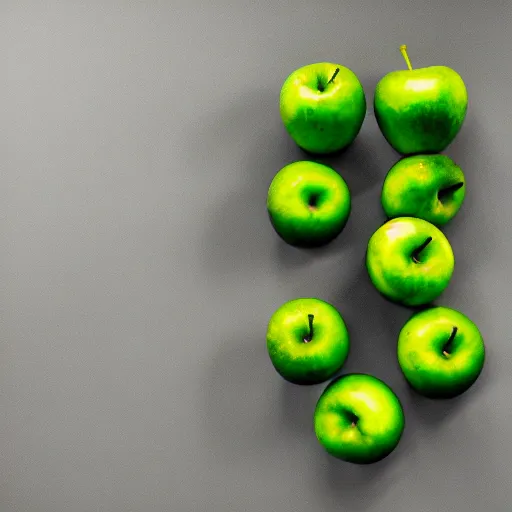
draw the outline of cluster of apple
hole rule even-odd
[[[378,292],[391,302],[417,309],[399,332],[397,343],[397,359],[406,381],[417,392],[429,398],[454,398],[469,389],[481,373],[485,358],[484,340],[476,324],[460,311],[431,304],[445,291],[451,279],[455,262],[451,244],[440,229],[458,213],[464,199],[465,181],[462,170],[447,156],[440,154],[457,136],[466,115],[468,98],[465,85],[459,74],[445,66],[434,66],[413,70],[403,45],[401,51],[409,69],[386,74],[377,85],[374,98],[374,111],[381,133],[402,158],[389,170],[382,187],[381,202],[387,220],[369,239],[366,254],[366,266],[371,281]],[[397,447],[405,427],[405,415],[399,398],[385,382],[369,374],[353,373],[334,378],[342,368],[349,353],[349,334],[343,317],[334,306],[318,298],[299,298],[285,303],[276,310],[269,321],[266,340],[269,357],[276,371],[287,381],[301,385],[324,383],[333,378],[319,398],[314,414],[314,428],[318,441],[331,455],[352,463],[367,464],[383,459]],[[310,154],[327,154],[346,148],[358,135],[366,113],[366,99],[361,83],[351,70],[338,64],[318,63],[297,69],[284,82],[280,97],[280,111],[285,128],[297,145]],[[334,169],[313,161],[304,160],[287,165],[276,174],[268,190],[267,207],[272,225],[282,239],[293,246],[312,247],[327,244],[340,234],[347,222],[351,209],[350,191],[344,180]]]

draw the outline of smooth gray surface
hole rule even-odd
[[[510,253],[512,249],[512,119],[510,111],[512,5],[505,0],[372,1],[285,0],[49,1],[0,2],[0,245],[1,325],[0,360],[0,511],[5,512],[252,512],[366,511],[379,512],[510,512],[512,505],[512,330]],[[467,176],[467,198],[461,213],[446,230],[457,259],[455,279],[439,303],[460,309],[478,324],[487,342],[488,360],[480,380],[463,398],[447,403],[430,403],[409,393],[394,357],[396,336],[410,312],[384,302],[369,284],[362,264],[366,241],[383,220],[378,198],[383,177],[397,157],[380,134],[370,113],[354,146],[342,157],[327,160],[345,177],[353,193],[353,211],[345,233],[327,249],[311,252],[293,249],[278,241],[265,212],[266,191],[274,174],[287,163],[304,157],[283,132],[278,110],[279,89],[289,72],[304,64],[331,59],[352,68],[362,80],[370,106],[376,81],[387,72],[405,67],[397,47],[407,42],[414,67],[443,63],[456,69],[467,83],[471,103],[465,125],[447,153],[461,165]],[[298,296],[318,296],[338,306],[351,329],[352,351],[344,371],[371,372],[394,387],[406,409],[407,428],[399,448],[385,462],[358,468],[329,458],[316,442],[312,428],[312,412],[323,385],[305,389],[284,383],[271,368],[264,345],[267,319],[280,304]]]

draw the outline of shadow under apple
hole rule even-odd
[[[269,186],[276,173],[284,166],[295,161],[308,159],[329,165],[339,172],[347,182],[354,201],[361,195],[381,183],[388,169],[395,158],[381,139],[373,119],[366,119],[362,129],[353,144],[337,155],[320,156],[307,154],[297,146],[286,132],[279,115],[278,94],[274,91],[257,91],[215,114],[201,120],[199,131],[195,130],[192,136],[191,159],[190,166],[202,169],[210,161],[216,167],[226,167],[226,175],[231,176],[233,186],[227,187],[215,205],[206,207],[204,214],[205,223],[204,236],[199,249],[205,268],[213,275],[223,276],[236,271],[256,268],[268,272],[268,267],[276,261],[281,268],[292,268],[309,264],[314,259],[340,251],[357,236],[351,217],[343,232],[329,244],[315,249],[300,249],[288,246],[279,237],[271,225],[266,208],[266,200]],[[276,249],[272,255],[267,249],[273,245]]]
[[[397,341],[400,330],[412,313],[409,309],[390,302],[383,298],[374,287],[367,273],[365,258],[360,256],[354,269],[354,274],[350,283],[342,288],[335,289],[328,300],[338,309],[345,320],[350,334],[351,347],[347,361],[343,368],[342,373],[358,372],[369,373],[383,380],[389,385],[402,389],[404,385],[401,379],[397,377],[399,370],[396,352]]]
[[[429,428],[440,427],[445,420],[456,413],[457,410],[464,406],[468,399],[464,395],[449,399],[431,399],[420,395],[413,389],[409,386],[406,387],[410,396],[410,414],[415,416],[416,421]]]
[[[492,150],[483,143],[488,138],[482,131],[482,123],[474,109],[470,108],[460,132],[443,153],[453,159],[455,163],[461,167],[466,179],[466,189],[465,198],[460,210],[454,218],[441,229],[447,237],[451,244],[455,255],[456,265],[454,277],[470,276],[480,264],[488,261],[493,248],[497,246],[497,238],[499,231],[495,226],[495,214],[491,217],[485,215],[489,204],[489,196],[481,192],[489,190],[489,174],[492,173],[493,157]]]
[[[216,162],[216,166],[227,166],[226,173],[232,181],[219,196],[216,203],[204,210],[204,232],[199,249],[203,264],[209,275],[221,277],[239,271],[253,270],[268,273],[275,263],[275,256],[270,249],[274,246],[278,237],[271,224],[266,207],[268,189],[275,174],[284,166],[302,158],[302,153],[284,131],[276,104],[276,95],[268,91],[258,91],[223,110],[218,114],[201,122],[202,129],[192,137],[194,158],[198,166],[203,167],[205,162]],[[310,260],[309,256],[293,258],[298,254],[295,250],[289,259],[292,264],[303,264]]]
[[[343,510],[360,511],[367,510],[375,502],[383,499],[389,489],[395,486],[407,469],[407,465],[403,464],[405,458],[411,459],[412,452],[416,449],[412,429],[406,424],[405,430],[399,443],[393,452],[383,459],[375,463],[362,465],[349,463],[335,458],[326,452],[322,447],[318,444],[318,458],[316,466],[316,477],[314,481],[316,494],[324,501],[326,507],[335,504],[339,507],[344,506]]]
[[[407,385],[407,390],[409,394],[410,411],[411,419],[418,424],[430,429],[437,429],[442,428],[444,423],[458,416],[468,404],[474,401],[476,396],[483,392],[486,387],[489,377],[489,373],[484,365],[484,367],[479,377],[472,386],[463,393],[455,397],[449,398],[436,398],[436,399],[425,397],[416,392],[411,386]]]
[[[231,467],[237,464],[244,464],[249,457],[255,464],[264,464],[270,454],[279,450],[283,443],[278,419],[280,414],[279,405],[275,399],[275,372],[267,356],[263,333],[258,336],[241,334],[218,342],[219,348],[208,363],[201,387],[204,390],[200,407],[200,422],[204,435],[205,448],[212,456],[216,464],[224,464]]]
[[[288,432],[299,435],[310,443],[316,441],[314,430],[313,421],[316,404],[326,384],[308,385],[297,385],[287,382],[283,379],[280,390],[280,401],[279,406],[281,423]]]
[[[385,140],[382,140],[382,136],[375,121],[374,117],[367,114],[361,130],[353,143],[341,151],[328,155],[317,155],[314,160],[334,168],[341,175],[346,182],[354,199],[374,188],[380,188],[386,174],[397,158],[395,153]]]

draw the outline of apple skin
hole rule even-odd
[[[377,84],[374,97],[374,110],[377,122],[382,133],[388,142],[399,154],[406,155],[442,152],[454,139],[461,129],[467,112],[468,96],[466,87],[460,75],[451,68],[444,66],[432,66],[410,70],[398,70],[387,74]]]
[[[381,199],[383,210],[388,218],[405,217],[415,217],[423,219],[439,227],[448,223],[457,213],[461,208],[465,195],[465,177],[460,167],[448,156],[440,154],[436,155],[418,155],[402,158],[390,169],[384,181],[381,193]]]
[[[465,392],[475,383],[483,368],[485,360],[485,350],[484,341],[478,327],[467,316],[453,309],[437,306],[414,314],[406,323],[399,334],[397,351],[398,361],[404,376],[412,388],[421,395],[435,399],[444,399],[453,398]]]
[[[366,113],[366,100],[363,88],[358,78],[353,71],[343,65],[327,62],[320,62],[301,67],[290,74],[283,83],[280,94],[280,113],[282,121],[288,133],[298,146],[309,153],[318,154],[328,154],[342,150],[352,143],[361,129]],[[338,68],[339,70],[334,79],[330,81]]]
[[[453,273],[455,261],[451,245],[443,233],[431,223],[421,219],[410,217],[400,217],[386,222],[372,235],[368,243],[366,255],[366,266],[372,283],[381,294],[392,302],[414,307],[425,305],[438,298],[448,285]]]
[[[292,383],[302,385],[312,385],[321,383],[331,378],[341,369],[347,358],[350,346],[349,335],[346,325],[340,313],[331,304],[316,298],[299,298],[287,302],[280,306],[272,315],[268,325],[266,338],[268,354],[275,369],[284,379]],[[312,324],[312,337],[310,326],[309,315],[313,315]]]
[[[389,386],[376,377],[366,374],[348,374],[340,377],[328,385],[318,400],[314,414],[314,429],[319,442],[329,454],[344,461],[359,464],[369,464],[377,462],[389,455],[397,446],[405,428],[405,416],[399,399]]]
[[[317,247],[327,244],[339,235],[347,223],[351,210],[351,196],[348,186],[341,176],[331,168],[325,165],[309,161],[299,161],[287,165],[276,174],[269,187],[267,198],[267,209],[272,225],[280,237],[288,244],[300,247]]]

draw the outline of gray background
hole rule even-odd
[[[2,1],[0,5],[0,285],[0,511],[5,512],[291,512],[322,511],[507,512],[511,510],[512,450],[512,360],[510,295],[512,118],[510,109],[512,6],[507,0],[491,0],[379,1],[288,0]],[[362,80],[370,107],[376,81],[387,72],[405,67],[397,47],[407,42],[414,67],[442,64],[455,68],[467,82],[470,104],[465,126],[446,153],[460,164],[467,176],[467,199],[459,215],[446,230],[458,261],[453,281],[439,303],[460,309],[478,324],[487,342],[488,360],[480,380],[463,398],[447,403],[432,403],[409,393],[396,364],[396,337],[410,311],[384,302],[369,285],[363,264],[366,241],[383,220],[379,202],[380,185],[397,156],[386,144],[370,112],[356,143],[342,156],[324,160],[340,171],[353,192],[353,212],[344,234],[327,248],[307,252],[283,245],[272,230],[264,207],[270,179],[283,165],[304,157],[285,134],[278,112],[279,90],[286,76],[298,66],[327,59],[351,67]],[[312,412],[323,385],[305,389],[284,383],[272,369],[265,350],[266,325],[271,314],[283,302],[299,296],[317,296],[337,306],[349,324],[353,349],[344,371],[371,372],[394,387],[406,409],[407,427],[398,450],[379,464],[361,468],[331,459],[317,444],[312,428]]]

